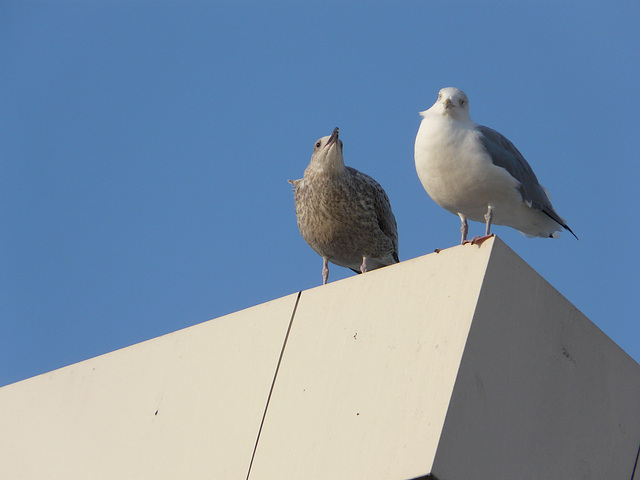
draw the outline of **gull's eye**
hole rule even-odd
[[[321,144],[321,143],[322,142],[318,141],[315,146],[315,148],[320,148]]]
[[[459,100],[461,101],[459,102],[460,106],[462,106],[466,103],[466,99],[463,98]]]
[[[437,98],[439,101],[442,97],[442,93],[439,93]]]

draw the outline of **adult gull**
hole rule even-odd
[[[422,120],[415,140],[415,164],[417,173],[427,193],[438,205],[459,216],[461,223],[461,243],[466,243],[468,230],[467,219],[486,223],[485,237],[475,237],[471,242],[480,241],[490,236],[491,224],[505,225],[515,228],[528,237],[546,237],[557,238],[563,227],[577,237],[553,208],[546,189],[540,185],[532,169],[523,156],[509,140],[497,131],[475,123],[470,119],[468,95],[456,88],[448,87],[440,90],[435,104],[427,110],[420,113]]]
[[[399,262],[397,226],[388,197],[383,189],[373,178],[343,163],[343,144],[339,137],[339,129],[335,128],[331,136],[325,136],[315,143],[312,157],[302,179],[288,181],[293,185],[297,223],[303,238],[323,259],[322,279],[327,284],[329,272],[328,262],[351,269],[357,273],[361,273]]]

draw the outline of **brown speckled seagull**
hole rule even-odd
[[[316,141],[311,159],[302,179],[288,181],[294,186],[295,207],[298,226],[303,238],[323,259],[323,284],[327,284],[329,272],[328,262],[352,269],[357,274],[399,262],[397,226],[388,197],[382,187],[372,178],[344,164],[342,149],[343,144],[339,137],[339,129],[335,128],[331,136],[324,137]]]

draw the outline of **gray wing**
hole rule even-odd
[[[569,231],[571,231],[560,216],[555,212],[547,195],[538,180],[531,167],[512,142],[498,132],[486,126],[478,125],[478,130],[481,134],[479,138],[494,164],[507,170],[514,178],[520,182],[519,190],[524,201],[544,213]]]
[[[393,258],[399,263],[397,225],[395,217],[392,211],[389,199],[386,193],[380,184],[371,177],[351,167],[346,167],[354,176],[359,178],[360,182],[365,186],[374,199],[374,206],[379,226],[382,231],[391,241],[394,247]]]

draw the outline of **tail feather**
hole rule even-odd
[[[577,236],[565,222],[562,218],[558,216],[556,212],[552,210],[550,212],[548,209],[544,208],[543,207],[542,212],[572,234],[578,241],[579,239]],[[553,238],[552,234],[549,236]]]

